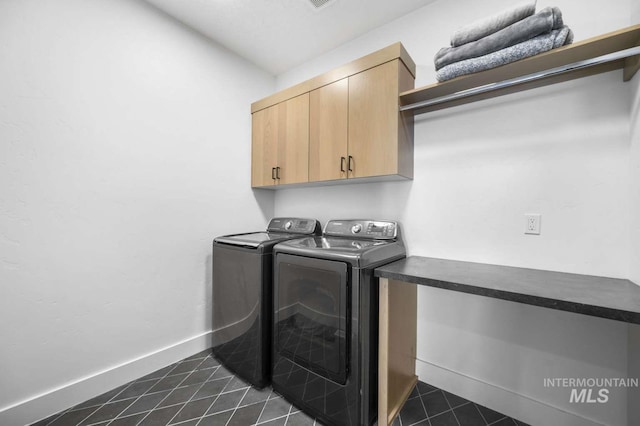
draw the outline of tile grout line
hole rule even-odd
[[[186,360],[175,362],[176,366],[168,371],[165,375],[157,379],[153,378],[146,380],[141,381],[133,380],[132,383],[108,401],[99,407],[101,408],[110,403],[115,398],[131,387],[133,385],[137,383],[142,383],[147,381],[156,380],[156,381],[149,389],[149,390],[158,383],[166,377],[170,377],[169,374],[180,364]],[[106,426],[110,425],[114,421],[119,418],[119,416],[123,413],[142,397],[148,395],[147,393],[143,393],[137,397],[133,402],[126,407],[114,417],[108,421]],[[205,357],[189,373],[180,383],[181,383],[185,380],[205,361],[207,357]],[[159,403],[160,403],[170,395],[173,391],[179,387],[179,385],[170,390],[166,397],[162,399]],[[155,409],[155,406],[154,409],[150,410],[138,423],[144,420],[149,414],[149,413]],[[148,394],[153,394],[163,392],[165,391],[157,391],[159,392],[150,393]],[[194,361],[200,358],[196,358],[188,361]],[[141,413],[135,413],[130,416],[136,415]],[[90,424],[85,426],[91,426]],[[183,374],[182,372],[178,374]],[[114,401],[114,402],[120,402],[118,401]],[[124,417],[129,417],[128,415]],[[101,423],[100,421],[96,423]],[[124,399],[120,401],[126,400]]]
[[[157,409],[159,405],[169,397],[173,392],[176,389],[191,375],[189,373],[185,378],[174,387],[169,389],[162,390],[154,393],[158,393],[163,392],[168,390],[169,391],[166,396],[159,401],[152,409],[148,411],[144,417],[139,420],[136,424],[142,423],[153,411]],[[161,380],[167,377],[169,377],[169,373],[175,369],[175,367],[171,370],[164,376],[163,376]],[[207,355],[201,362],[198,366],[200,366],[208,357]],[[192,372],[198,368],[196,366]],[[179,403],[171,405],[171,406],[180,404]],[[215,375],[215,372],[211,373]],[[179,364],[179,362],[175,364]],[[206,383],[206,381],[202,384]],[[166,407],[161,407],[164,408]]]
[[[422,393],[421,395],[418,389],[419,398],[425,414],[426,415],[426,419],[429,425],[430,426],[432,426],[429,418],[429,414],[422,398]],[[434,390],[427,393],[424,394],[426,395],[436,391]],[[402,421],[401,419],[401,423],[402,425]],[[400,417],[400,412],[399,415]]]
[[[278,420],[285,418],[286,420],[287,415],[282,415],[277,417],[276,417],[272,419],[267,420],[257,423],[254,425],[251,426],[256,426],[265,424],[273,421]]]
[[[208,381],[204,381],[198,388],[194,393],[186,402],[182,403],[173,404],[172,406],[182,404],[182,406],[166,424],[170,424],[173,419],[182,411],[187,404],[194,400],[195,395],[202,389],[207,382]],[[179,387],[179,385],[172,389],[171,392],[158,404],[161,404],[173,391]],[[223,389],[232,381],[232,377],[228,382]],[[219,368],[210,376],[211,378],[214,373],[215,375],[219,369]],[[190,375],[190,374],[181,382],[180,383],[184,382]],[[220,393],[216,396],[216,401],[220,394]],[[196,370],[195,368],[192,372]],[[220,367],[221,365],[217,366]],[[200,365],[203,363],[199,364]],[[200,398],[203,399],[205,398]]]
[[[141,398],[146,394],[144,393],[135,398],[134,400],[115,416],[111,419],[109,421],[106,425],[107,426],[109,425],[122,414],[134,404]],[[103,407],[107,404],[105,404],[101,407]],[[152,387],[156,385],[154,383],[154,385]],[[126,398],[125,400],[122,401],[126,401]],[[101,422],[96,422],[99,423]]]
[[[458,425],[459,426],[461,426],[459,419],[457,417],[456,413],[454,409],[451,410],[456,421]]]
[[[201,419],[202,421],[202,417],[200,417],[198,418],[185,420],[177,423],[172,424],[171,426],[178,426],[186,424],[191,422],[197,419],[199,423]]]
[[[479,413],[482,419],[484,420],[486,426],[487,425],[489,424],[485,417],[484,416],[482,412],[478,407],[477,410]]]
[[[206,417],[208,412],[213,406],[224,392],[224,390],[233,379],[231,379],[223,389],[216,397],[203,414],[198,420],[196,426]],[[245,391],[241,398],[238,402],[227,422],[231,419],[239,407],[241,402],[252,387],[250,385]],[[225,410],[218,413],[211,413],[214,415],[231,410]],[[230,393],[234,391],[230,391],[226,393]]]
[[[442,393],[442,394],[447,404],[447,405],[450,409],[458,426],[461,426],[459,421],[452,406],[443,390]]]
[[[224,392],[225,390],[233,380],[236,376],[232,373],[229,380],[222,389],[215,397],[212,403],[211,404],[204,413],[202,417],[198,419],[198,424],[201,420],[203,416],[204,417],[209,409],[210,409]],[[182,411],[182,409],[177,412],[167,424],[170,424],[173,419]],[[188,401],[184,403],[185,405],[193,400],[193,397],[197,394],[198,390]],[[204,398],[199,398],[201,399],[205,399],[206,397]],[[219,365],[222,367],[222,364]],[[230,418],[233,416],[233,412],[232,415]]]
[[[509,417],[505,415],[505,416],[487,425],[489,426],[497,424],[497,423],[502,421],[507,418],[511,418]],[[500,414],[502,414],[501,412]]]
[[[148,414],[152,411],[162,410],[163,409],[185,404],[185,402],[178,402],[173,404],[167,405],[156,409],[156,408],[145,410],[141,412],[132,414],[125,416],[116,418],[111,420],[107,420],[86,425],[81,426],[91,426],[96,424],[100,424],[107,421],[111,422],[115,420],[123,419],[141,414]],[[178,424],[190,421],[195,419],[189,419],[175,424]],[[225,412],[232,409],[222,411]],[[201,398],[197,400],[204,399],[205,398]],[[171,393],[171,391],[168,392]]]
[[[96,407],[89,415],[85,417],[80,421],[77,423],[76,424],[76,425],[80,425],[82,422],[86,420],[100,409],[104,404],[103,405]]]
[[[237,405],[236,407],[233,411],[231,415],[227,421],[226,423],[225,421],[225,426],[228,425],[231,420],[235,414],[238,409]],[[244,399],[244,397],[248,391],[248,388],[247,390],[243,396]],[[266,401],[265,404],[266,406]],[[216,399],[217,401],[217,398]],[[215,404],[215,401],[214,402]]]
[[[291,404],[289,408],[289,410],[285,420],[285,426],[288,422],[289,418],[290,417],[293,406],[293,404]]]
[[[62,412],[52,415],[56,417],[52,420],[46,423],[44,426],[47,426],[55,422],[56,421],[66,413],[69,411],[67,410],[63,410]],[[43,420],[47,419],[45,418],[46,419],[41,419]],[[36,421],[35,423],[37,423]]]
[[[136,402],[141,398],[146,395],[148,394],[146,393],[142,393],[144,394],[139,395],[133,402],[126,407],[119,413],[114,418],[110,419],[106,426],[110,425],[116,419]],[[110,403],[115,398],[119,395],[121,394],[134,384],[143,382],[147,381],[156,380],[153,378],[139,382],[136,380],[132,381],[132,383],[117,394],[108,401],[99,407],[101,408]],[[173,364],[177,364],[172,369],[168,370],[166,374],[163,376],[157,379],[155,383],[149,388],[149,390],[158,383],[162,380],[167,377],[171,377],[168,375],[180,364],[186,360],[182,360],[175,363]],[[157,407],[155,407],[147,413],[141,420],[135,424],[137,424],[141,422],[148,416],[150,412],[154,410]],[[192,372],[196,370],[198,366],[199,366],[203,363],[206,358],[206,357],[202,359],[202,360],[192,371]],[[173,390],[174,389],[172,389],[163,400],[169,395],[170,395]],[[164,391],[153,392],[152,394],[158,393]],[[183,381],[187,378],[191,374],[187,375]],[[133,415],[138,414],[140,413],[134,413],[136,414],[131,414]],[[162,368],[166,368],[168,367],[164,367]],[[116,402],[118,401],[113,401]],[[89,426],[91,425],[86,425]]]
[[[120,400],[114,400],[120,395],[136,383],[140,383],[153,380],[156,380],[156,383],[160,382],[163,378],[169,377],[171,372],[181,363],[188,360],[184,359],[159,369],[159,370],[167,368],[170,366],[176,364],[173,368],[168,370],[164,375],[157,378],[150,378],[146,380],[135,379],[121,386],[123,389],[101,404],[97,404],[94,406],[90,406],[73,410],[74,407],[61,411],[55,418],[48,422],[47,422],[45,426],[49,426],[58,420],[67,413],[95,407],[93,411],[76,424],[79,424],[85,421],[103,407],[111,403],[127,400],[128,398]],[[159,392],[148,393],[144,393],[141,395],[115,417],[109,421],[108,425],[140,398],[145,395],[158,393],[164,391],[157,391]],[[195,371],[208,357],[207,354],[202,360],[191,372]],[[197,360],[201,358],[196,358],[192,360]],[[146,375],[154,374],[152,372]],[[101,395],[97,395],[95,398],[99,397]],[[172,390],[178,387],[176,386]],[[80,403],[79,405],[84,403]]]
[[[267,404],[274,392],[272,388],[270,393],[266,400],[256,421],[256,425],[259,422],[265,409]],[[286,421],[285,422],[286,424]]]
[[[108,426],[120,419],[132,419],[136,417],[141,417],[130,424],[140,425],[155,412],[173,407],[180,407],[165,425],[181,426],[188,424],[201,425],[204,418],[224,413],[231,413],[224,426],[229,426],[238,410],[259,403],[263,404],[257,418],[251,425],[255,426],[277,421],[284,420],[283,426],[287,425],[292,415],[303,412],[271,388],[265,400],[242,405],[248,394],[254,387],[247,383],[239,377],[225,369],[223,365],[216,360],[211,353],[207,353],[204,357],[186,358],[158,370],[167,369],[166,373],[157,377],[135,379],[120,386],[122,388],[103,403],[74,409],[74,406],[51,416],[51,420],[47,421],[44,425],[49,426],[59,421],[65,415],[87,409],[87,415],[74,425],[93,426],[101,425]],[[422,394],[416,387],[418,398],[426,416],[427,423],[424,425],[433,426],[432,419],[445,414],[449,411],[453,412],[456,426],[462,426],[455,410],[468,405],[474,406],[485,426],[492,426],[509,419],[515,425],[519,424],[516,420],[502,413],[496,412],[502,417],[490,423],[478,404],[464,398],[456,399],[457,395],[453,395],[451,400],[443,389],[434,388]],[[180,421],[176,423],[170,423],[176,421],[187,404],[212,397],[212,402],[200,416]],[[261,422],[261,418],[265,412],[267,403],[273,399],[280,398],[290,404],[287,413]],[[449,409],[431,416],[426,407],[426,403],[423,398],[439,391],[443,396]],[[153,408],[139,412],[135,412],[122,416],[122,415],[144,397],[163,393],[168,392]],[[235,407],[209,414],[208,413],[220,398],[225,395],[241,391],[243,392]],[[121,404],[130,401],[113,417],[106,420],[98,420],[98,416],[90,423],[85,422],[104,408],[114,404]],[[206,384],[219,380],[228,380],[217,394],[212,395],[208,392],[203,392],[200,397],[196,397]],[[148,392],[164,379],[184,375],[184,376],[177,384],[171,387],[153,392]],[[195,391],[188,400],[160,407],[172,394],[181,389],[185,390],[177,396],[183,395],[177,401],[188,395],[191,386]],[[137,396],[124,398],[124,394],[130,389],[139,384],[144,388],[145,382],[150,384],[148,390]],[[198,376],[191,381],[205,380],[201,383],[193,383],[185,384],[185,382],[197,372]],[[193,365],[191,370],[174,373],[182,365],[188,368]],[[399,426],[405,426],[400,412],[397,417]],[[213,376],[220,372],[220,368],[223,368],[223,373],[217,379],[211,380]],[[465,401],[454,408],[451,401]],[[219,365],[212,366],[208,364],[202,368],[210,359]],[[152,402],[156,397],[141,405],[138,409],[149,406],[148,402]],[[313,418],[312,426],[321,426],[317,419]],[[293,368],[284,375],[289,377],[294,373]],[[407,426],[421,424],[425,421],[422,420]],[[261,399],[264,394],[255,395]],[[111,414],[107,409],[101,416],[106,413]],[[236,397],[229,399],[233,401]],[[133,395],[140,390],[136,390]],[[99,395],[93,398],[99,398]]]
[[[94,414],[101,408],[107,404],[120,394],[135,382],[135,379],[129,383],[119,386],[121,387],[127,385],[123,389],[104,403],[86,407],[75,410],[73,410],[74,407],[64,410],[53,420],[47,423],[46,426],[51,425],[59,419],[65,414],[75,411],[79,411],[84,409],[95,408],[89,415],[85,417],[77,423],[78,425],[87,419]],[[96,398],[100,396],[101,395],[97,395]],[[79,406],[84,403],[80,403]]]
[[[178,385],[173,388],[169,389],[169,393],[161,400],[150,410],[148,412],[137,424],[142,423],[153,411],[157,409],[160,404],[164,401],[172,394],[174,390],[178,388],[191,374],[188,374],[182,381],[178,383]],[[194,368],[191,372],[196,371],[197,367],[201,365],[209,358],[208,354],[201,362],[198,366]],[[198,389],[194,394],[195,395],[208,381],[204,381]],[[210,377],[217,372],[220,366],[219,364],[215,370]],[[180,404],[179,403],[171,405],[171,406]],[[166,374],[163,378],[168,377]],[[181,411],[180,409],[176,414]],[[173,369],[169,371],[170,373]],[[164,408],[166,407],[161,407]]]

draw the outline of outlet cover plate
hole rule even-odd
[[[539,214],[525,214],[525,234],[539,235],[540,231],[541,215]]]

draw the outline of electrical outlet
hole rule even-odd
[[[540,230],[541,214],[525,214],[525,234],[529,234],[540,235]]]

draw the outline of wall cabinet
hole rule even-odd
[[[309,158],[309,182],[315,182],[348,178],[348,118],[349,84],[348,77],[315,90],[310,93],[310,135]]]
[[[252,187],[271,186],[283,184],[303,183],[308,181],[309,123],[309,94],[308,93],[290,99],[256,112],[252,116]]]
[[[399,42],[339,68],[252,104],[252,187],[276,188],[282,185],[310,183],[318,184],[335,183],[350,179],[369,180],[407,179],[413,178],[413,114],[399,112],[399,93],[414,88],[415,65]]]
[[[398,93],[414,87],[414,78],[400,60],[395,60],[357,74],[349,78],[348,149],[349,153],[349,178],[359,178],[390,175],[397,175],[413,179],[413,114],[400,114],[398,106]]]
[[[408,178],[413,177],[413,116],[398,113],[398,93],[413,87],[413,76],[400,60],[393,60],[312,91],[310,95],[310,136],[309,159],[309,182],[318,182],[352,178],[361,178],[398,175]]]

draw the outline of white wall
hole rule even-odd
[[[631,184],[630,191],[631,206],[630,215],[631,219],[640,217],[640,79],[637,74],[629,84],[631,89],[630,112],[630,159],[629,163],[630,167],[630,180]],[[636,283],[640,285],[640,223],[636,220],[631,220],[629,234],[632,247],[630,263],[631,267],[630,272],[630,278]],[[635,2],[633,14],[634,22],[640,22],[640,2]]]
[[[316,215],[322,220],[343,217],[379,217],[399,219],[404,225],[409,254],[625,278],[629,277],[632,249],[629,234],[630,213],[629,130],[629,84],[623,85],[619,71],[416,117],[415,132],[415,179],[408,182],[281,190],[276,193],[276,215]],[[418,370],[421,380],[433,383],[533,424],[626,424],[627,394],[616,389],[607,405],[569,405],[569,391],[545,389],[542,384],[545,377],[627,377],[627,326],[622,323],[421,287],[419,293]],[[433,54],[446,43],[456,26],[509,6],[509,0],[480,1],[438,1],[277,77],[279,88],[284,88],[400,40],[418,65],[417,87],[434,82]],[[538,1],[538,8],[557,4],[579,40],[631,25],[631,1],[564,0],[554,2]],[[542,213],[542,235],[524,236],[524,213]]]
[[[632,88],[631,93],[630,120],[630,141],[630,198],[631,202],[630,213],[630,230],[629,235],[631,247],[630,266],[629,278],[640,286],[640,224],[637,220],[640,216],[640,78],[637,74],[630,83]],[[640,325],[629,325],[629,362],[628,373],[630,377],[640,377]],[[640,401],[640,389],[634,389],[629,392],[628,400],[629,407],[628,418],[629,424],[640,424],[640,404],[636,401]],[[633,22],[640,22],[640,2],[635,2],[632,6],[632,14]]]
[[[19,424],[43,417],[189,354],[205,348],[210,329],[210,246],[213,236],[249,228],[262,229],[273,214],[273,194],[250,190],[250,103],[273,92],[275,78],[199,35],[141,1],[117,0],[65,1],[7,0],[0,2],[0,410],[0,424]],[[125,373],[100,376],[100,372],[177,344],[175,348],[148,362],[131,364]],[[64,393],[68,385],[97,374],[81,391]],[[47,393],[58,388],[57,397],[46,399]]]

